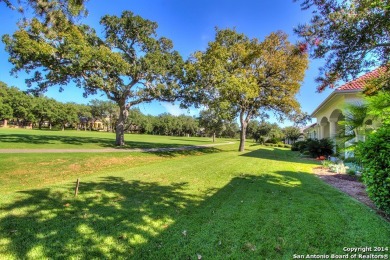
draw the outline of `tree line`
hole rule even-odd
[[[65,128],[83,130],[96,130],[114,132],[119,115],[119,110],[114,102],[95,99],[86,104],[67,103],[63,103],[51,98],[46,97],[42,95],[36,96],[30,94],[22,91],[15,87],[10,87],[0,81],[0,120],[3,120],[3,125],[9,125],[21,127],[36,128],[50,128],[54,127],[65,131]],[[215,120],[216,117],[211,110],[202,110],[198,117],[183,115],[176,116],[166,113],[161,114],[156,116],[143,114],[138,108],[133,108],[128,110],[128,114],[124,129],[128,133],[133,133],[174,136],[209,136],[214,137],[237,138],[240,130],[237,122],[226,120]],[[300,135],[300,130],[295,127],[286,127],[282,129],[275,122],[274,124],[253,120],[249,122],[246,133],[248,137],[262,143],[266,141],[276,143],[282,141],[287,138],[294,142]],[[99,125],[95,124],[97,121]]]
[[[5,126],[9,124],[20,127],[36,127],[40,129],[43,127],[47,127],[51,129],[54,126],[59,127],[63,130],[67,127],[71,126],[80,129],[88,129],[94,121],[98,119],[96,115],[97,111],[94,110],[92,106],[73,103],[63,103],[59,102],[54,99],[45,97],[44,95],[35,96],[22,91],[15,87],[9,87],[4,83],[0,81],[0,119],[2,119]],[[111,113],[115,113],[113,109]]]

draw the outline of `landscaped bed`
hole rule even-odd
[[[360,181],[358,176],[353,176],[334,172],[325,167],[315,167],[313,172],[317,175],[323,180],[334,187],[344,192],[355,199],[363,203],[371,208],[376,211],[383,217],[390,221],[390,217],[386,215],[381,211],[377,209],[377,208],[369,197],[366,191],[366,186]]]

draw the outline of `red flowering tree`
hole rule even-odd
[[[390,7],[389,0],[351,0],[347,1],[329,0],[294,0],[301,2],[301,7],[305,10],[309,9],[313,11],[313,16],[310,23],[300,25],[294,30],[304,41],[310,49],[311,57],[315,58],[326,59],[325,65],[320,70],[320,74],[317,79],[318,84],[317,89],[320,92],[328,87],[335,87],[339,80],[349,81],[357,76],[361,73],[379,66],[389,67],[390,49]],[[388,69],[382,78],[380,84],[384,86],[389,86],[390,80],[390,73]]]

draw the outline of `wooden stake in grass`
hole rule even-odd
[[[78,194],[79,184],[79,178],[77,178],[75,192],[75,196],[79,195]]]

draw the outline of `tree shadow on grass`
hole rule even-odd
[[[223,152],[220,149],[212,147],[199,147],[195,146],[191,147],[192,146],[187,146],[182,149],[182,148],[178,147],[178,149],[169,150],[169,149],[165,150],[155,151],[149,151],[148,153],[154,154],[161,157],[171,158],[185,156],[190,156],[203,155],[216,153]]]
[[[12,143],[33,144],[37,145],[56,144],[60,143],[63,144],[78,145],[93,144],[97,144],[101,147],[115,147],[114,140],[109,138],[91,137],[78,137],[74,136],[52,135],[53,134],[47,135],[39,135],[17,134],[1,134],[1,142],[8,143]]]
[[[179,143],[160,143],[132,141],[130,136],[127,138],[131,140],[126,140],[126,145],[122,147],[115,146],[115,140],[112,138],[92,137],[78,136],[73,136],[53,135],[52,131],[50,135],[39,135],[17,134],[0,134],[0,141],[4,143],[21,144],[46,145],[66,144],[67,145],[82,146],[92,144],[98,147],[106,148],[129,149],[140,149],[163,148],[168,148],[186,146],[197,146],[193,144]],[[182,139],[170,139],[173,140],[178,140],[183,141]],[[195,140],[184,140],[193,142]],[[147,136],[145,136],[145,140],[147,140]]]
[[[14,202],[1,207],[0,222],[1,233],[9,242],[2,254],[11,253],[13,257],[20,259],[31,258],[110,258],[161,259],[177,258],[181,259],[195,256],[193,251],[204,242],[209,243],[212,238],[212,246],[216,246],[216,239],[233,239],[234,235],[226,229],[230,228],[231,220],[243,226],[239,232],[244,232],[252,218],[257,216],[248,215],[244,220],[240,216],[244,212],[254,184],[265,182],[266,194],[273,191],[267,183],[276,182],[278,178],[267,176],[260,177],[241,174],[221,189],[210,187],[206,188],[196,196],[185,192],[187,183],[173,183],[166,186],[151,182],[129,181],[116,177],[106,177],[98,182],[81,182],[79,197],[73,197],[71,186],[64,191],[52,189],[32,190],[20,192],[20,198]],[[206,231],[218,218],[221,222],[217,225],[217,232]],[[229,255],[231,249],[227,248],[220,253]],[[236,246],[237,241],[231,241],[232,249]],[[211,252],[206,251],[201,253],[212,256]],[[292,181],[293,177],[285,177]],[[246,204],[241,204],[244,199]],[[257,187],[256,192],[261,191]]]
[[[195,142],[194,141],[201,143],[211,143],[211,139],[207,140],[191,139],[187,139],[184,137],[182,138],[170,138],[170,140],[181,141]]]
[[[80,186],[80,195],[74,199],[70,186],[67,192],[48,189],[24,191],[20,193],[20,198],[14,202],[1,207],[0,224],[1,233],[9,242],[2,254],[9,252],[18,259],[33,258],[79,258],[83,259],[94,258],[108,258],[125,257],[131,255],[137,245],[143,243],[156,234],[160,233],[164,227],[169,225],[184,208],[193,207],[198,198],[181,193],[187,183],[174,183],[166,186],[151,182],[129,181],[116,177],[105,177],[99,182],[82,182]]]
[[[150,239],[148,243],[140,245],[132,256],[136,259],[199,259],[199,255],[203,259],[292,259],[294,254],[343,254],[343,248],[346,244],[356,246],[366,243],[373,244],[386,244],[387,238],[390,233],[389,227],[382,235],[378,236],[378,230],[386,230],[385,222],[381,222],[372,214],[364,214],[356,215],[356,203],[330,188],[324,187],[323,183],[311,174],[302,172],[280,171],[259,176],[244,173],[234,178],[221,189],[210,189],[205,192],[205,199],[199,206],[188,209],[176,218],[175,224],[157,236]],[[368,226],[362,227],[360,222],[362,217],[366,219],[362,222],[375,223],[375,229]],[[364,208],[362,212],[367,213]]]
[[[374,244],[383,244],[390,232],[384,231],[383,235],[378,236],[378,221],[370,214],[355,216],[356,202],[346,199],[344,195],[336,192],[308,173],[284,171],[257,176],[245,173],[239,174],[221,188],[207,187],[196,195],[188,193],[188,183],[174,183],[163,185],[153,182],[129,181],[116,177],[105,177],[99,182],[81,182],[80,194],[77,198],[73,198],[71,187],[65,192],[48,189],[24,191],[17,201],[1,206],[0,227],[4,250],[1,254],[9,253],[16,258],[94,258],[171,259],[197,259],[199,254],[205,259],[211,258],[218,259],[275,259],[292,258],[293,254],[319,253],[324,254],[341,252],[344,245],[357,246],[365,243]],[[364,218],[371,224],[370,228],[361,229],[356,220]],[[383,224],[381,231],[386,230]]]
[[[306,164],[310,164],[317,165],[320,163],[319,162],[312,159],[304,158],[300,158],[297,152],[289,151],[289,150],[272,147],[272,148],[259,147],[258,149],[250,152],[243,153],[241,156],[248,157],[263,159],[267,159],[271,160],[282,161],[298,163],[300,162]]]

